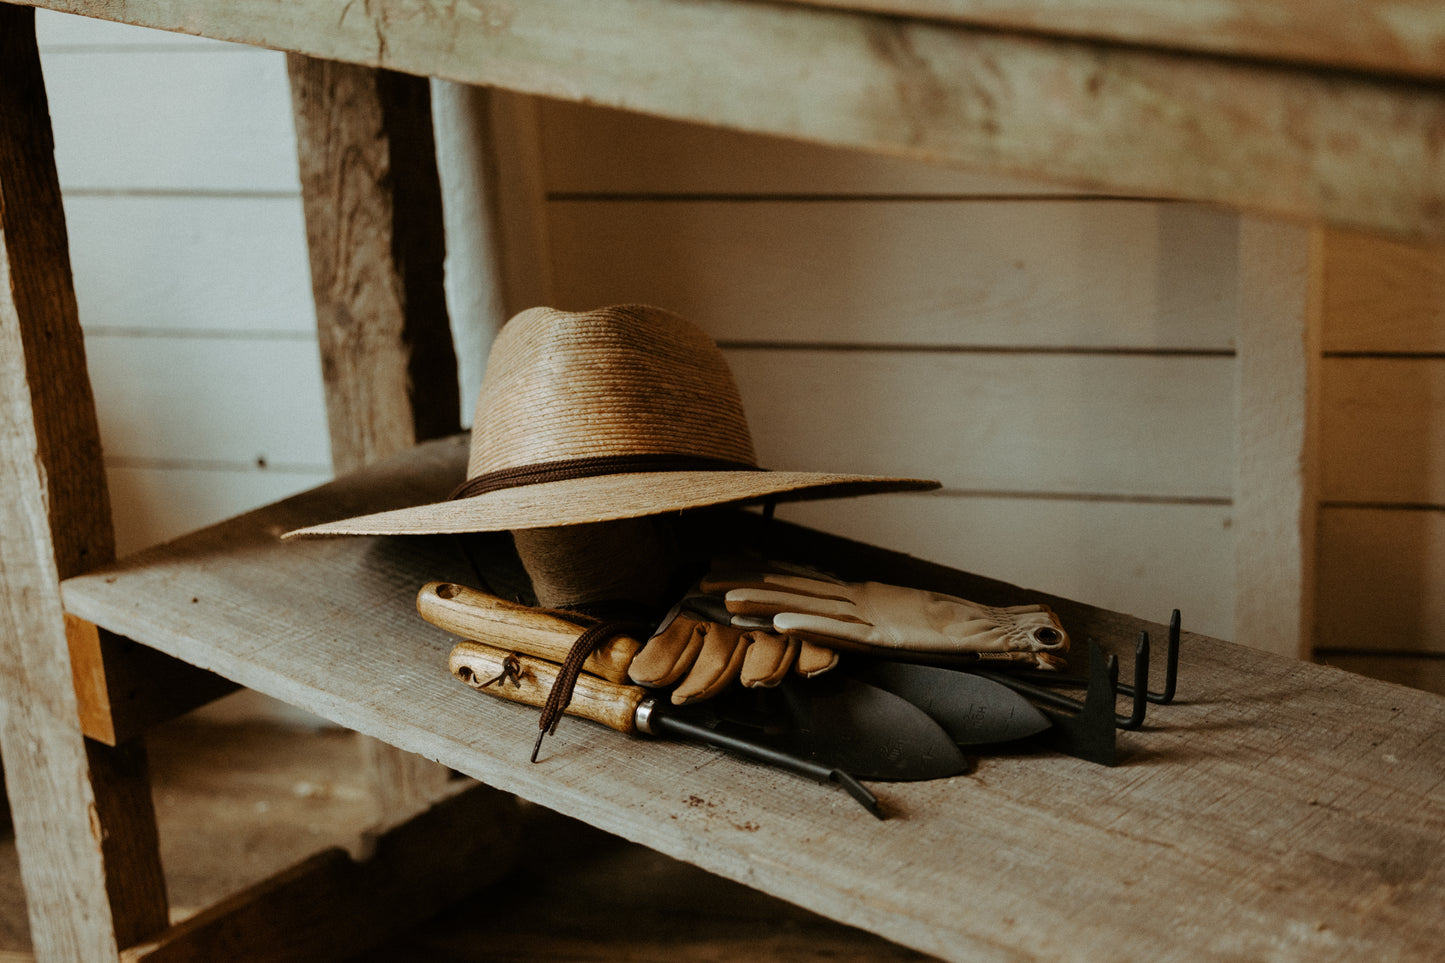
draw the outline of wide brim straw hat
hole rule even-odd
[[[579,312],[534,307],[509,320],[494,341],[477,402],[465,481],[448,500],[309,526],[286,535],[372,535],[460,533],[526,529],[593,523],[735,503],[812,499],[937,488],[937,481],[849,474],[765,470],[757,464],[739,393],[720,349],[705,333],[675,314],[650,306],[624,305]]]

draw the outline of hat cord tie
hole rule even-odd
[[[500,469],[470,478],[453,490],[448,499],[453,500],[477,496],[495,491],[542,483],[612,475],[648,472],[697,471],[765,471],[754,464],[716,457],[668,453],[594,456]]]
[[[539,732],[531,754],[531,761],[535,764],[544,736],[555,733],[559,722],[571,700],[578,676],[587,657],[618,635],[637,634],[648,629],[647,625],[639,620],[613,619],[588,627],[572,644],[543,705],[539,721]]]

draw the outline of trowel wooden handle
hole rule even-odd
[[[545,702],[560,668],[551,662],[472,641],[461,641],[453,648],[449,660],[450,670],[455,677],[478,691],[540,708]],[[631,734],[636,731],[635,720],[638,706],[646,696],[646,690],[637,686],[617,684],[581,673],[578,677],[566,714],[593,720],[618,731]]]
[[[585,628],[548,612],[504,600],[483,591],[449,582],[432,582],[422,587],[417,596],[417,611],[428,621],[447,631],[465,638],[559,663],[564,661],[573,643],[583,632]],[[627,670],[642,644],[634,638],[617,635],[584,661],[583,670],[615,683],[628,683]]]

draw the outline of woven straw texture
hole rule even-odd
[[[627,304],[579,313],[536,307],[515,316],[495,339],[475,412],[467,477],[585,458],[668,455],[722,459],[744,470],[641,471],[535,482],[442,502],[342,520],[295,531],[286,536],[342,534],[417,534],[526,529],[608,521],[736,502],[851,496],[878,492],[937,488],[937,481],[812,472],[772,472],[758,469],[739,393],[721,351],[707,335],[677,315],[652,307]]]

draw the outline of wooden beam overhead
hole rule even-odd
[[[281,46],[315,56],[727,126],[1061,183],[1098,192],[1177,198],[1226,205],[1289,219],[1317,220],[1405,237],[1445,240],[1445,162],[1437,148],[1438,131],[1445,127],[1445,92],[1438,87],[1263,60],[1241,60],[970,27],[955,23],[795,5],[667,0],[534,0],[524,5],[480,8],[414,0],[383,0],[363,6],[279,5],[263,0],[199,4],[182,0],[134,0],[124,7],[127,22],[265,46]],[[115,7],[92,0],[52,0],[48,8],[102,17],[115,16]]]

